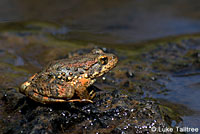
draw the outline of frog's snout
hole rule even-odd
[[[30,84],[31,83],[27,81],[25,82],[20,86],[19,91],[19,92],[23,92],[25,89],[26,91],[26,89]]]

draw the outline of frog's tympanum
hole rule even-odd
[[[118,61],[117,57],[113,54],[108,53],[104,53],[101,49],[95,49],[90,53],[84,55],[72,57],[71,59],[63,59],[54,61],[48,64],[46,68],[45,68],[40,72],[35,74],[31,77],[26,82],[22,84],[19,90],[22,93],[34,100],[40,102],[44,104],[48,103],[61,102],[72,102],[76,101],[81,102],[85,101],[87,102],[91,102],[95,95],[94,91],[88,92],[87,87],[91,85],[95,82],[95,78],[101,76],[106,73],[114,67],[115,67]]]

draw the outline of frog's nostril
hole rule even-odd
[[[114,59],[117,57],[114,55],[111,57]]]

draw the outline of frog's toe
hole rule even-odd
[[[68,100],[68,102],[88,102],[93,103],[93,101],[88,99],[71,99],[73,100]]]
[[[93,90],[89,92],[89,95],[92,100],[96,95],[97,94],[93,91],[95,90]]]

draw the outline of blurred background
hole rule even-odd
[[[200,1],[192,0],[155,0],[150,0],[146,1],[142,0],[119,0],[115,1],[99,0],[60,0],[55,2],[54,0],[0,0],[0,22],[3,23],[7,22],[30,21],[46,21],[60,24],[64,26],[61,32],[65,33],[70,32],[69,39],[73,39],[111,43],[130,43],[170,36],[195,33],[200,31]]]

